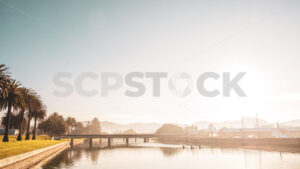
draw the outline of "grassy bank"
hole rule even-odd
[[[41,148],[47,147],[55,144],[63,142],[65,140],[48,140],[51,139],[47,136],[37,136],[37,140],[29,140],[25,141],[23,137],[23,141],[16,141],[16,136],[11,136],[9,137],[10,141],[8,142],[2,142],[3,135],[1,136],[0,137],[1,140],[0,145],[0,159],[6,158],[12,156],[24,153],[35,150]]]

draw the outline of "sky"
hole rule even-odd
[[[16,0],[0,0],[0,63],[6,64],[10,69],[12,77],[22,82],[24,86],[35,89],[41,96],[48,108],[48,113],[57,112],[65,116],[73,116],[79,121],[91,120],[94,116],[103,121],[111,121],[119,123],[144,122],[173,123],[180,123],[191,124],[197,121],[213,121],[236,120],[242,117],[253,117],[257,116],[272,122],[300,119],[300,64],[300,1],[292,0],[251,0],[247,1],[235,0],[224,1],[220,0],[191,1],[161,0],[146,1],[134,0],[123,1],[79,0],[53,0],[49,1],[31,0],[26,1]],[[53,77],[60,72],[68,72],[72,74],[72,78],[65,81],[74,86],[74,82],[77,76],[84,72],[93,72],[100,76],[102,72],[115,72],[120,74],[124,77],[131,72],[167,72],[169,76],[161,82],[161,97],[152,97],[152,81],[148,79],[140,79],[147,89],[144,96],[133,98],[124,95],[125,90],[130,88],[124,85],[119,89],[110,93],[109,97],[103,97],[99,95],[92,97],[85,97],[74,91],[69,97],[57,97],[52,92],[62,89],[53,82]],[[211,98],[202,96],[195,88],[197,78],[204,72],[215,72],[221,75],[224,72],[230,72],[233,76],[239,72],[246,72],[245,76],[240,80],[239,84],[248,97],[239,97],[233,93],[230,97],[219,96]],[[185,97],[177,97],[168,89],[168,81],[170,77],[179,72],[185,72],[192,75],[194,87],[192,93]],[[100,80],[87,79],[84,84],[86,89],[95,89],[100,90]],[[208,80],[205,86],[209,89],[220,88],[221,80]]]

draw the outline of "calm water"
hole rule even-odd
[[[61,153],[51,160],[39,168],[48,169],[71,169],[75,168],[82,169],[152,169],[200,169],[198,168],[215,169],[227,168],[234,169],[300,169],[300,154],[260,151],[253,150],[235,149],[204,148],[194,147],[194,150],[190,147],[183,149],[182,145],[171,145],[156,143],[131,143],[127,146],[122,143],[114,143],[111,148],[105,148],[105,144],[99,145],[101,144],[94,143],[93,148],[90,148],[88,144],[84,144],[65,151]]]

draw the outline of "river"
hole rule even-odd
[[[294,153],[254,150],[234,148],[214,148],[193,146],[194,147],[179,145],[173,145],[157,143],[153,141],[149,143],[144,143],[141,141],[137,143],[133,142],[126,145],[120,141],[115,143],[111,147],[107,147],[105,143],[100,144],[94,143],[92,148],[87,144],[78,145],[64,151],[37,168],[44,169],[126,169],[197,169],[201,168],[212,169],[262,169],[300,169],[300,153]]]

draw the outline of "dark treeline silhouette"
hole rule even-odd
[[[9,130],[10,129],[19,129],[21,127],[24,129],[28,128],[27,127],[27,118],[25,117],[23,117],[23,121],[22,126],[18,126],[20,125],[19,120],[20,122],[20,114],[12,114],[10,118]],[[6,124],[8,121],[8,120],[7,116],[6,116],[2,117],[1,127],[2,126],[6,126]],[[23,130],[22,133],[23,135],[25,132],[25,130]]]
[[[82,122],[77,122],[75,118],[71,117],[67,117],[66,120],[62,116],[55,112],[56,113],[51,114],[48,118],[41,122],[38,127],[40,130],[42,132],[49,135],[49,136],[65,134],[100,134],[101,132],[100,121],[96,118],[95,118],[91,121],[92,122],[88,121],[86,126],[84,126]]]
[[[99,134],[101,133],[101,129],[100,122],[97,118],[93,118],[92,121],[85,122],[87,123],[85,127],[82,122],[76,122],[76,120],[72,123],[68,125],[70,129],[69,135],[70,134]],[[67,121],[68,123],[68,120]]]

